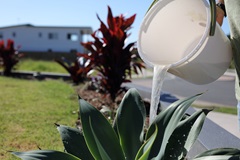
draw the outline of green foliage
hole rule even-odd
[[[125,45],[126,40],[129,35],[127,32],[130,28],[135,19],[136,14],[130,17],[131,18],[126,18],[122,15],[113,17],[110,7],[108,7],[107,25],[97,16],[100,22],[100,28],[91,35],[94,41],[90,41],[82,44],[83,47],[87,49],[90,53],[88,54],[78,54],[78,56],[87,59],[90,67],[98,72],[98,77],[100,88],[106,92],[110,94],[112,100],[114,100],[118,94],[125,90],[121,86],[123,82],[130,82],[131,72],[133,71],[137,74],[142,68],[146,68],[144,64],[138,56],[132,51],[134,43],[132,43]]]
[[[209,150],[195,157],[195,160],[239,160],[240,156],[240,151],[239,149],[229,148],[219,148],[215,149]]]
[[[61,136],[64,147],[66,151],[67,152],[78,157],[80,157],[83,159],[89,160],[93,160],[94,159],[89,150],[86,144],[83,134],[78,129],[69,127],[67,126],[55,124],[57,125],[57,128]],[[82,152],[79,152],[80,151]]]
[[[14,41],[9,39],[6,46],[4,44],[4,40],[0,41],[0,67],[3,67],[3,75],[8,76],[10,76],[12,71],[12,70],[17,63],[19,62],[19,58],[22,57],[22,54],[19,54],[16,49],[15,51],[14,45]]]
[[[70,154],[62,152],[49,150],[35,150],[37,151],[21,152],[13,152],[11,153],[22,159],[27,160],[79,160],[78,158]]]
[[[186,111],[189,107],[200,95],[198,95],[178,101],[172,104],[165,110],[159,113],[154,121],[147,130],[145,133],[146,112],[143,102],[136,89],[130,89],[125,95],[118,109],[113,125],[94,107],[79,97],[80,113],[82,127],[82,131],[61,125],[57,125],[58,130],[60,133],[66,152],[52,151],[32,151],[20,153],[18,152],[13,152],[13,154],[25,160],[32,158],[45,157],[46,160],[49,160],[53,157],[50,157],[49,152],[54,155],[55,160],[63,156],[67,159],[85,159],[110,160],[114,159],[125,160],[130,160],[167,159],[184,159],[187,153],[196,140],[200,132],[207,114],[210,111],[204,109],[196,112],[189,116],[185,114]],[[205,159],[225,159],[240,156],[240,152],[238,149],[224,148],[207,151],[194,158],[198,160]]]

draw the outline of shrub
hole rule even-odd
[[[126,32],[132,27],[130,27],[134,21],[136,15],[131,16],[130,18],[126,18],[122,15],[113,17],[110,7],[108,7],[107,25],[106,26],[97,14],[97,17],[100,22],[100,28],[91,35],[94,41],[90,41],[82,44],[82,46],[88,50],[89,54],[78,53],[78,57],[83,57],[91,61],[89,65],[93,69],[98,72],[100,83],[100,88],[104,89],[108,93],[109,93],[112,100],[114,100],[118,94],[119,94],[125,89],[121,87],[123,82],[130,82],[131,74],[133,70],[136,74],[140,73],[137,71],[145,67],[144,63],[141,60],[135,53],[131,52],[135,43],[130,43],[125,46],[126,39],[130,35]]]
[[[81,83],[85,81],[87,77],[87,73],[89,72],[91,68],[85,65],[88,64],[83,61],[82,62],[77,59],[74,61],[73,62],[69,60],[66,58],[62,57],[61,59],[55,59],[55,61],[68,71],[69,75],[70,74],[72,81],[76,84]]]
[[[195,96],[174,102],[166,109],[159,113],[149,128],[145,127],[146,117],[146,111],[142,100],[138,93],[135,89],[130,89],[125,95],[119,106],[113,125],[94,107],[79,97],[80,112],[82,127],[82,131],[62,125],[57,125],[57,128],[61,135],[64,146],[66,152],[55,151],[53,150],[40,150],[24,152],[11,152],[24,160],[32,159],[39,160],[49,160],[56,159],[60,160],[64,159],[73,160],[90,160],[94,159],[101,160],[110,160],[114,159],[123,160],[141,160],[156,159],[160,160],[165,159],[169,160],[184,159],[197,138],[200,132],[206,116],[209,111],[204,109],[197,111],[190,116],[185,114],[185,112],[189,107],[200,95]],[[228,159],[240,156],[240,150],[232,148],[224,148],[207,151],[195,157],[196,160],[211,159]]]
[[[6,46],[4,44],[4,40],[0,41],[0,67],[3,67],[3,75],[8,76],[10,76],[12,72],[12,69],[14,69],[14,66],[19,62],[19,58],[23,56],[23,54],[19,54],[14,48],[14,41],[9,39]]]

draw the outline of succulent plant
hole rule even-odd
[[[64,146],[65,152],[50,150],[39,150],[24,152],[11,152],[17,156],[24,160],[28,160],[32,159],[37,160],[54,160],[52,159],[65,160],[89,160],[93,159],[102,160],[111,160],[115,159],[122,160],[141,160],[156,159],[160,160],[165,159],[169,160],[174,159],[184,159],[193,144],[197,138],[200,132],[207,114],[210,110],[203,109],[195,112],[194,114],[190,115],[185,114],[187,110],[190,106],[201,94],[196,95],[173,103],[166,109],[160,112],[152,124],[148,128],[146,125],[146,113],[143,101],[136,89],[130,89],[125,95],[117,111],[113,124],[108,121],[100,111],[84,100],[79,97],[80,113],[82,127],[82,131],[62,125],[57,125],[57,128],[60,133]],[[240,150],[231,148],[224,148],[207,151],[195,157],[196,160],[213,159],[226,159],[240,156]]]

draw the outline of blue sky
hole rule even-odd
[[[132,34],[129,38],[129,42],[137,41],[138,31],[146,11],[152,2],[154,0],[43,0],[39,1],[29,0],[1,0],[0,19],[0,27],[29,23],[34,25],[45,26],[90,26],[95,30],[99,28],[99,22],[96,16],[97,13],[103,21],[106,22],[107,10],[108,4],[111,8],[114,16],[121,14],[123,14],[127,17],[129,17],[136,13],[137,15],[134,23],[132,26],[133,28],[128,32]],[[228,24],[226,19],[222,27],[225,33],[229,33]]]

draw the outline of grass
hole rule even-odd
[[[17,67],[16,65],[17,70],[29,71],[44,72],[50,72],[63,73],[67,73],[67,71],[61,66],[56,62],[54,61],[49,61],[37,60],[25,59],[21,59],[17,65]]]
[[[230,107],[218,107],[214,109],[214,111],[224,113],[230,114],[237,115],[237,109],[235,106],[234,108]]]
[[[206,108],[214,109],[213,110],[213,112],[217,112],[224,113],[228,114],[237,115],[237,107],[233,107],[221,106],[202,106],[194,104],[193,107],[201,109]]]
[[[0,159],[9,160],[16,160],[18,159],[6,151],[20,151],[35,150],[39,147],[43,149],[51,149],[63,151],[63,146],[59,135],[54,123],[66,125],[74,127],[77,116],[78,104],[77,95],[71,84],[64,83],[63,81],[52,80],[42,81],[33,81],[14,79],[12,78],[0,77],[0,86],[1,90],[0,95],[0,110],[1,108],[0,117]]]

